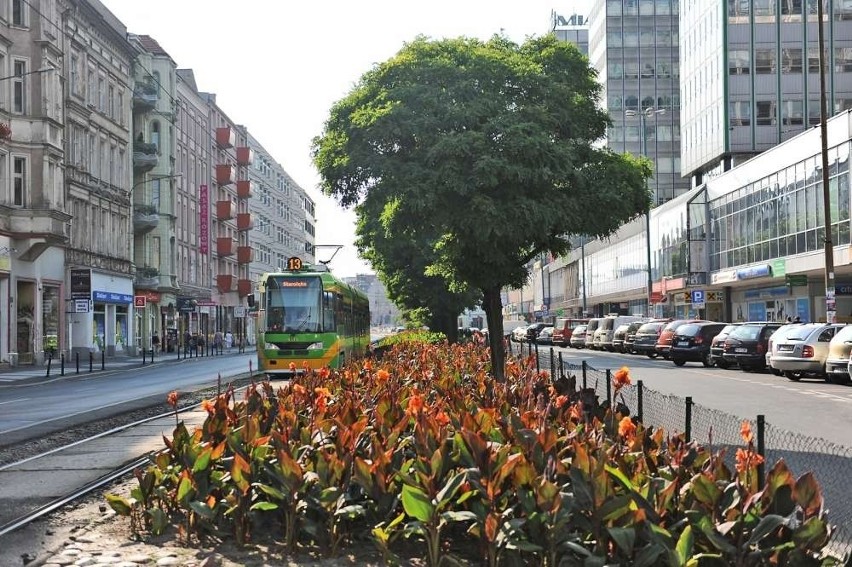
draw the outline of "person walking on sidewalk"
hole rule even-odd
[[[233,335],[230,330],[226,332],[225,337],[225,345],[229,354],[231,350],[233,343]]]
[[[155,331],[152,337],[152,351],[156,353],[159,349],[160,344],[160,340],[158,335]]]
[[[217,330],[214,335],[214,349],[216,354],[221,355],[223,346],[223,335],[221,330]]]

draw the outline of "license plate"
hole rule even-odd
[[[687,347],[689,346],[689,342],[687,341],[679,341],[677,344],[677,346],[682,347]]]
[[[736,353],[744,353],[748,352],[748,349],[746,348],[735,348],[734,351]]]
[[[791,352],[795,349],[793,345],[779,345],[778,347],[778,351],[781,352]]]

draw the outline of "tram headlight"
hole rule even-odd
[[[322,342],[316,342],[309,345],[307,350],[321,350],[325,347],[324,346]]]
[[[268,350],[279,350],[279,347],[275,344],[270,342],[266,342],[268,343],[265,343],[265,349]]]

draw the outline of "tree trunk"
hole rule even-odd
[[[501,382],[505,381],[505,353],[503,331],[502,306],[501,291],[499,287],[492,287],[494,288],[483,289],[483,305],[487,316],[489,344],[491,351],[492,372],[496,381]]]

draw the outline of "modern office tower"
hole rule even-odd
[[[588,56],[589,52],[589,31],[587,19],[582,15],[578,14],[572,14],[571,16],[565,17],[553,11],[551,14],[551,29],[558,39],[562,41],[566,41],[575,45],[581,53]]]
[[[133,205],[133,255],[135,268],[134,285],[134,333],[137,348],[152,349],[152,337],[164,338],[168,329],[169,305],[173,309],[180,289],[177,271],[175,234],[177,214],[175,187],[178,175],[175,169],[175,123],[178,107],[175,62],[156,40],[149,36],[132,34],[127,37],[137,51],[133,67],[135,81],[132,98],[133,132],[133,184],[131,189]]]
[[[695,0],[684,3],[681,16],[682,165],[684,175],[690,175],[695,186],[820,123],[820,88],[818,34],[818,6],[815,0]],[[852,107],[852,3],[826,1],[824,19],[827,112],[831,116]]]
[[[65,139],[66,154],[65,175],[65,208],[73,217],[70,233],[70,242],[65,252],[65,265],[69,284],[68,323],[71,350],[87,356],[92,350],[110,356],[132,349],[133,256],[130,154],[132,150],[131,117],[132,65],[137,52],[128,41],[126,27],[97,0],[70,0],[57,3],[40,3],[44,14],[57,10],[62,17],[64,102]],[[30,10],[30,22],[45,22],[29,2],[14,2]],[[38,206],[41,215],[52,214],[44,202]],[[56,49],[40,48],[42,53],[50,53]]]
[[[1,2],[3,24],[0,28],[0,306],[0,361],[14,364],[42,362],[46,350],[58,351],[67,347],[67,337],[63,320],[65,310],[61,291],[64,278],[64,247],[68,243],[71,221],[63,187],[62,163],[65,151],[62,91],[63,48],[60,18],[56,10],[41,15],[25,1]]]
[[[648,183],[653,196],[653,205],[659,205],[687,191],[690,183],[681,177],[679,55],[678,12],[679,2],[675,0],[594,0],[589,21],[589,43],[590,63],[597,71],[603,87],[601,104],[608,110],[613,123],[607,134],[607,144],[612,150],[646,156],[653,162],[654,176]]]

